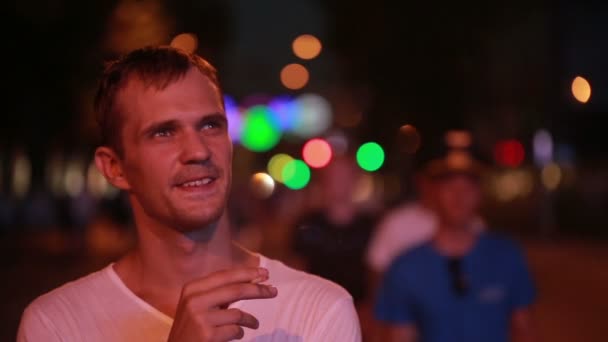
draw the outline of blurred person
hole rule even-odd
[[[437,229],[439,221],[433,209],[434,197],[434,183],[424,171],[424,155],[419,159],[414,172],[414,181],[417,198],[413,200],[409,200],[389,211],[384,215],[375,229],[366,254],[366,262],[372,273],[372,283],[376,284],[378,280],[397,256],[408,251],[408,250],[432,239]],[[472,223],[470,228],[475,231],[483,231],[485,223],[481,216],[477,216]],[[451,133],[457,131],[447,131],[446,137]]]
[[[372,236],[366,255],[366,262],[371,271],[377,276],[382,275],[395,257],[407,250],[431,239],[436,228],[437,220],[432,208],[432,184],[424,174],[416,174],[415,183],[418,199],[408,201],[387,212],[381,219]]]
[[[137,245],[120,259],[101,270],[69,283],[37,298],[24,310],[18,334],[18,341],[49,341],[72,340],[103,341],[226,341],[239,338],[258,341],[360,341],[360,331],[351,296],[343,289],[332,282],[291,269],[279,262],[248,251],[233,243],[225,209],[232,176],[232,146],[228,133],[222,95],[214,68],[199,56],[168,47],[149,47],[134,51],[109,65],[104,72],[96,98],[96,108],[102,133],[102,145],[95,150],[95,164],[110,183],[128,194],[137,233]]]
[[[438,218],[438,226],[432,240],[406,252],[395,259],[385,274],[377,296],[374,311],[375,318],[387,325],[388,341],[445,341],[456,342],[532,340],[530,309],[535,297],[534,286],[523,254],[514,242],[485,231],[480,232],[470,228],[477,217],[481,198],[480,181],[482,166],[468,149],[445,149],[439,158],[430,161],[424,169],[433,183],[435,193],[433,206]]]
[[[320,176],[318,186],[321,193],[320,200],[315,209],[301,217],[296,224],[292,243],[300,267],[312,273],[335,282],[344,287],[353,296],[356,306],[367,296],[367,281],[365,272],[364,255],[375,220],[372,214],[362,210],[354,197],[357,183],[361,174],[354,158],[343,156],[334,158],[330,164],[319,172]]]

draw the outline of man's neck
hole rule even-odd
[[[433,239],[433,244],[440,254],[450,257],[461,257],[469,253],[474,246],[477,239],[478,234],[474,232],[465,225],[459,226],[450,225],[445,223],[440,223],[439,228]]]
[[[238,266],[258,267],[259,261],[256,256],[233,244],[227,219],[222,217],[210,238],[200,241],[194,240],[184,234],[173,229],[149,225],[145,226],[136,220],[138,235],[138,244],[134,249],[114,265],[115,271],[132,292],[166,314],[172,316],[184,284],[203,277],[213,272]]]
[[[327,218],[329,219],[331,223],[337,226],[345,226],[350,224],[356,216],[357,210],[353,204],[349,202],[336,202],[329,205],[326,211]]]

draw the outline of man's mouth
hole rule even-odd
[[[194,180],[183,183],[178,185],[180,187],[198,187],[209,184],[210,183],[214,181],[216,179],[209,177],[205,177],[203,178]]]

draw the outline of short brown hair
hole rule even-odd
[[[135,50],[107,64],[101,78],[96,94],[94,103],[96,115],[96,120],[100,130],[101,144],[113,148],[121,157],[124,153],[121,138],[122,123],[120,110],[116,104],[117,97],[120,90],[125,87],[129,80],[135,77],[143,82],[145,87],[152,86],[160,90],[165,88],[185,75],[191,67],[195,67],[213,83],[222,97],[216,70],[211,64],[201,57],[195,54],[190,54],[178,49],[166,46],[160,47],[147,47]]]

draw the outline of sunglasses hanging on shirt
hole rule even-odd
[[[448,270],[450,274],[451,282],[451,286],[454,293],[458,296],[465,296],[468,291],[468,283],[465,275],[463,271],[462,262],[463,264],[462,258],[449,258],[448,261]]]

